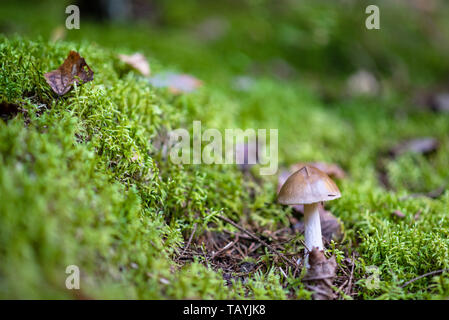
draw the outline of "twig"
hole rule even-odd
[[[415,193],[404,196],[398,199],[401,200],[401,201],[404,200],[411,198],[423,197],[427,197],[433,199],[435,199],[439,197],[443,194],[446,189],[446,185],[444,185],[434,190],[424,193]]]
[[[224,251],[225,251],[229,249],[236,244],[239,240],[239,236],[237,235],[235,240],[230,242],[222,248],[216,252],[212,255],[211,259],[213,259]]]
[[[264,241],[248,230],[247,230],[228,218],[221,216],[218,215],[217,217],[226,222],[232,225],[249,236],[263,245],[277,255],[286,262],[294,266],[295,266],[290,260],[286,258],[283,254],[279,252],[270,245]]]
[[[426,273],[410,280],[401,285],[400,287],[403,288],[412,283],[416,281],[425,277],[440,274],[449,271],[449,269],[440,269],[442,270],[438,270]]]
[[[191,244],[192,240],[197,228],[197,223],[195,223],[193,227],[193,230],[190,236],[187,244],[183,250],[182,254],[179,256],[183,256],[188,248],[189,248],[190,244]]]
[[[354,262],[354,252],[352,255],[352,261],[351,259],[352,265],[351,272],[349,280],[348,285],[346,288],[345,293],[349,296],[352,290],[352,282],[354,270],[355,263]]]

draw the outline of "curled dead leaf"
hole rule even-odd
[[[149,83],[155,87],[160,88],[168,88],[171,92],[175,94],[191,92],[193,91],[202,85],[202,81],[199,80],[192,76],[185,74],[179,74],[169,72],[165,73],[162,73],[154,76],[149,79]]]
[[[406,140],[400,143],[394,147],[390,150],[390,154],[394,157],[396,157],[408,152],[413,153],[419,153],[425,155],[430,154],[436,151],[439,147],[439,143],[437,139],[429,137],[425,137],[423,138],[418,138]]]
[[[56,42],[64,39],[66,35],[66,30],[65,26],[59,25],[61,26],[57,26],[52,32],[50,38],[52,42]]]
[[[119,55],[119,59],[123,62],[127,64],[139,72],[144,76],[149,76],[151,72],[150,70],[150,66],[147,60],[143,54],[139,53],[136,53],[132,55],[127,55],[121,54]]]
[[[307,165],[308,166],[312,166],[322,171],[328,175],[329,177],[337,179],[342,179],[346,177],[346,173],[345,172],[341,167],[337,165],[332,163],[320,162],[315,162],[301,163],[301,162],[291,166],[290,169],[291,173],[295,172],[300,169]]]
[[[405,218],[406,215],[401,211],[399,210],[394,210],[392,214],[397,217],[402,219]]]
[[[61,96],[67,93],[72,87],[74,83],[81,84],[87,82],[92,81],[94,73],[87,64],[84,58],[81,57],[77,52],[72,50],[69,54],[62,65],[57,69],[49,72],[44,75],[47,82],[55,93]]]
[[[335,299],[335,295],[332,288],[334,279],[336,275],[336,271],[337,265],[336,260],[334,255],[329,259],[325,258],[323,251],[318,250],[318,248],[314,248],[309,254],[309,268],[306,275],[302,281],[305,282],[306,286],[309,290],[313,291],[312,298],[315,300],[330,300]]]

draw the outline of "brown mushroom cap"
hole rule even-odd
[[[292,174],[283,185],[278,196],[278,201],[282,204],[288,205],[301,204],[309,204],[324,201],[330,201],[341,197],[341,194],[337,186],[332,179],[322,171],[312,166],[304,166],[304,167]]]

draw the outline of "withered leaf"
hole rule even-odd
[[[449,112],[449,93],[445,92],[445,93],[436,94],[429,99],[429,104],[432,110],[436,111],[437,112]]]
[[[406,215],[401,211],[399,210],[394,210],[392,214],[397,217],[403,219],[401,218],[405,218]]]
[[[312,166],[322,171],[332,178],[338,179],[342,179],[346,177],[346,173],[345,172],[341,167],[337,165],[332,163],[320,162],[310,162],[306,163],[299,163],[295,164],[290,167],[290,170],[292,173],[302,168],[307,165]]]
[[[61,25],[59,26],[57,26],[52,32],[50,38],[52,42],[56,42],[64,39],[66,35],[66,30],[65,26]]]
[[[69,54],[62,65],[57,69],[47,73],[44,76],[47,82],[55,93],[61,96],[69,92],[72,87],[73,83],[81,84],[87,82],[92,81],[94,73],[90,68],[82,57],[77,52],[72,50]]]
[[[257,137],[253,138],[249,137],[247,141],[241,142],[237,142],[235,146],[236,155],[237,159],[242,159],[243,163],[239,164],[240,169],[245,172],[249,170],[252,166],[260,162],[259,155],[260,153],[259,148],[259,144],[262,144],[258,141]],[[265,146],[261,145],[262,149]]]
[[[191,92],[193,91],[202,85],[202,81],[199,80],[192,76],[185,74],[179,74],[169,72],[165,73],[162,73],[154,76],[149,79],[149,83],[155,87],[162,88],[168,88],[171,92],[175,94]]]
[[[379,83],[375,76],[371,72],[364,70],[359,70],[359,71],[350,76],[347,81],[347,90],[350,95],[356,95],[354,96],[363,95],[373,96],[379,93],[380,89]]]
[[[306,275],[302,281],[305,282],[307,288],[313,291],[312,298],[315,300],[330,300],[335,299],[335,295],[332,288],[334,277],[335,279],[337,265],[336,260],[334,255],[329,259],[325,258],[323,251],[318,250],[318,248],[314,248],[309,254],[309,268]]]
[[[143,54],[139,53],[136,53],[132,55],[127,55],[121,54],[119,55],[119,59],[123,62],[127,64],[139,72],[144,76],[146,76],[146,77],[150,75],[150,66],[147,60]]]
[[[435,152],[439,148],[439,143],[437,139],[429,137],[424,137],[422,138],[417,138],[403,141],[394,147],[390,150],[390,154],[394,157],[396,157],[408,152],[413,153],[419,153],[425,155]]]

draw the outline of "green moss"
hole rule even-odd
[[[0,121],[0,298],[75,298],[64,286],[66,265],[77,264],[82,272],[82,294],[98,298],[145,298],[264,299],[311,298],[298,277],[287,271],[286,280],[268,252],[260,257],[268,270],[251,273],[246,281],[235,280],[227,287],[220,273],[199,259],[182,267],[173,259],[184,246],[196,223],[200,234],[207,230],[233,229],[214,218],[219,214],[272,230],[287,226],[291,211],[275,204],[277,177],[258,177],[259,183],[247,178],[234,166],[178,166],[166,161],[159,145],[164,132],[181,126],[191,130],[192,120],[201,120],[203,128],[279,128],[279,148],[281,165],[303,161],[327,161],[342,164],[349,177],[339,182],[343,197],[327,206],[344,224],[345,238],[330,249],[340,263],[357,251],[355,274],[357,298],[376,299],[435,299],[449,297],[449,279],[447,274],[424,278],[401,289],[400,284],[426,272],[449,267],[448,191],[437,199],[401,198],[411,193],[431,191],[447,182],[449,117],[413,109],[407,91],[424,83],[437,82],[448,68],[444,48],[427,48],[428,37],[413,32],[413,22],[399,7],[387,13],[383,26],[396,26],[389,34],[375,34],[368,38],[355,28],[357,5],[343,10],[328,5],[295,7],[289,12],[264,10],[264,1],[246,2],[254,20],[232,10],[224,10],[223,15],[232,22],[229,35],[209,45],[199,41],[191,30],[189,13],[202,6],[189,1],[180,9],[163,12],[169,24],[165,29],[148,31],[140,24],[107,26],[86,22],[79,31],[69,32],[67,42],[50,43],[45,40],[59,22],[56,15],[46,16],[17,10],[14,2],[2,7],[28,35],[45,35],[34,41],[28,37],[2,36],[0,40],[0,101],[19,105],[24,111],[8,122]],[[176,96],[165,90],[157,90],[118,60],[117,53],[143,51],[149,59],[154,73],[174,68],[200,76],[205,85],[193,94]],[[71,49],[79,51],[95,73],[94,80],[59,98],[53,94],[43,78],[44,73],[58,67]],[[429,157],[409,154],[385,161],[392,189],[387,191],[379,185],[376,169],[379,156],[402,139],[416,136],[431,136],[440,140],[440,149]],[[280,55],[304,72],[294,79],[282,80],[265,74],[254,78],[254,85],[247,91],[236,91],[232,85],[235,75],[246,72],[252,59],[265,62]],[[384,66],[376,70],[386,89],[377,97],[348,97],[341,93],[345,77],[354,70],[371,64]],[[399,60],[410,73],[410,78],[397,80],[393,68]],[[331,39],[325,46],[306,36],[315,29]],[[287,246],[292,251],[301,249],[300,236]],[[203,7],[197,15],[205,18],[211,8]],[[400,209],[407,217],[400,219],[391,213]],[[443,27],[448,21],[438,16],[434,20]],[[322,92],[331,96],[330,102],[322,99]],[[363,39],[361,49],[352,39]],[[255,24],[251,34],[247,33],[249,23]],[[345,34],[350,29],[356,34],[349,38]],[[404,22],[398,29],[395,17]],[[327,19],[319,19],[323,9]],[[419,210],[420,218],[415,221],[414,216]],[[44,5],[33,12],[45,11]],[[265,21],[273,21],[272,29]],[[299,51],[303,59],[295,59]]]

